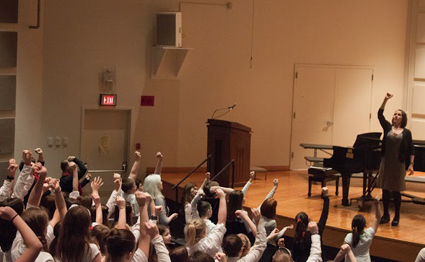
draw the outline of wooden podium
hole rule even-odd
[[[212,119],[208,119],[207,125],[208,129],[208,138],[207,155],[212,154],[211,160],[208,164],[208,169],[211,173],[211,177],[213,177],[234,158],[235,163],[234,186],[235,187],[243,186],[249,178],[250,168],[250,148],[251,128],[235,122],[231,122],[223,120]],[[215,179],[221,186],[232,187],[232,166],[230,166]]]

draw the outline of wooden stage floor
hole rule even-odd
[[[312,186],[312,197],[308,198],[307,194],[308,186],[308,176],[307,171],[285,171],[283,172],[268,172],[268,179],[264,180],[264,174],[258,173],[247,194],[244,206],[247,208],[258,207],[273,186],[273,178],[279,178],[279,187],[274,197],[278,202],[276,218],[279,228],[294,223],[294,217],[298,212],[303,211],[307,213],[311,219],[317,221],[320,217],[323,201],[320,197],[321,188],[320,184]],[[418,205],[411,203],[402,203],[400,223],[399,227],[391,227],[390,223],[380,226],[371,247],[371,255],[379,257],[401,261],[414,261],[420,249],[425,247],[425,205]],[[326,227],[323,237],[323,244],[329,246],[338,248],[342,244],[346,234],[351,231],[351,222],[353,217],[358,214],[362,214],[369,224],[374,218],[375,211],[372,202],[366,206],[365,211],[360,212],[356,202],[350,207],[345,207],[341,205],[342,186],[340,185],[340,195],[335,197],[335,181],[328,183],[330,202],[330,209]],[[164,194],[167,198],[175,199],[175,192],[170,190],[171,186],[175,184],[187,174],[180,173],[163,173],[162,177],[164,184]],[[421,197],[425,197],[425,184],[407,183],[407,188],[405,192]],[[351,178],[350,198],[361,196],[362,188],[362,179]],[[194,174],[185,182],[193,182],[200,185],[205,174]],[[372,195],[382,194],[380,189],[375,189]],[[294,231],[286,231],[288,236],[293,236]],[[390,212],[392,219],[394,212],[391,205]],[[180,187],[179,198],[182,192]]]

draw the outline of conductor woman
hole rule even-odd
[[[398,226],[400,217],[401,196],[400,191],[405,190],[405,181],[406,169],[411,176],[414,172],[414,149],[411,131],[406,128],[407,119],[406,113],[400,109],[396,110],[392,118],[391,123],[386,120],[383,114],[385,106],[388,100],[392,98],[393,94],[387,93],[381,106],[378,112],[378,118],[383,130],[382,154],[381,163],[379,171],[378,186],[382,188],[384,212],[380,222],[381,224],[388,223],[390,219],[389,210],[388,211],[391,192],[394,200],[395,210],[395,215],[391,226]]]

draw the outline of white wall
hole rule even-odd
[[[238,103],[237,108],[222,119],[239,122],[253,128],[251,161],[253,165],[282,166],[289,164],[293,75],[294,63],[349,65],[368,65],[374,67],[375,76],[372,108],[378,108],[386,90],[395,93],[394,101],[388,105],[388,112],[402,105],[407,5],[406,0],[324,0],[320,1],[308,0],[260,0],[233,0],[233,9],[220,6],[182,4],[183,22],[183,46],[192,48],[183,66],[181,80],[160,80],[150,79],[151,47],[154,41],[155,12],[179,10],[178,1],[120,0],[58,0],[45,2],[45,15],[43,55],[43,103],[41,137],[43,142],[47,136],[69,136],[69,148],[45,149],[49,167],[59,173],[59,161],[69,155],[79,154],[81,106],[92,106],[98,104],[99,86],[98,75],[103,66],[115,66],[117,74],[116,90],[120,106],[129,106],[135,108],[132,145],[141,142],[143,155],[142,168],[155,165],[154,153],[159,150],[165,154],[164,166],[196,166],[206,155],[206,121],[211,115],[214,109]],[[139,107],[141,94],[155,95],[155,107]],[[250,68],[251,48],[254,59]],[[374,119],[375,130],[381,130]]]

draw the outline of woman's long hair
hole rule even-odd
[[[44,210],[37,208],[29,208],[24,211],[22,215],[22,218],[32,230],[39,239],[43,246],[43,250],[47,252],[48,250],[46,238],[45,234],[48,226],[49,220],[48,214]]]
[[[90,249],[90,235],[89,228],[91,224],[91,219],[89,210],[87,208],[80,206],[69,209],[64,219],[59,236],[58,247],[57,251],[59,259],[63,262],[75,262],[82,261],[83,257],[87,256]]]
[[[150,194],[154,200],[158,198],[164,198],[160,189],[159,186],[161,182],[161,176],[157,174],[151,174],[146,177],[143,184],[143,192],[146,192]]]
[[[237,218],[235,214],[236,211],[242,209],[242,207],[244,196],[243,192],[239,190],[235,190],[229,194],[229,201],[227,205],[227,222],[232,222],[236,221],[236,217]]]
[[[191,203],[192,199],[194,198],[192,194],[192,189],[197,187],[197,185],[195,183],[187,182],[183,190],[183,194],[181,203],[184,205],[188,204],[186,203]]]
[[[353,239],[352,246],[355,247],[357,246],[360,240],[360,236],[363,232],[366,225],[366,221],[364,217],[361,215],[357,215],[353,218],[352,223],[352,227],[353,233],[352,231]]]

